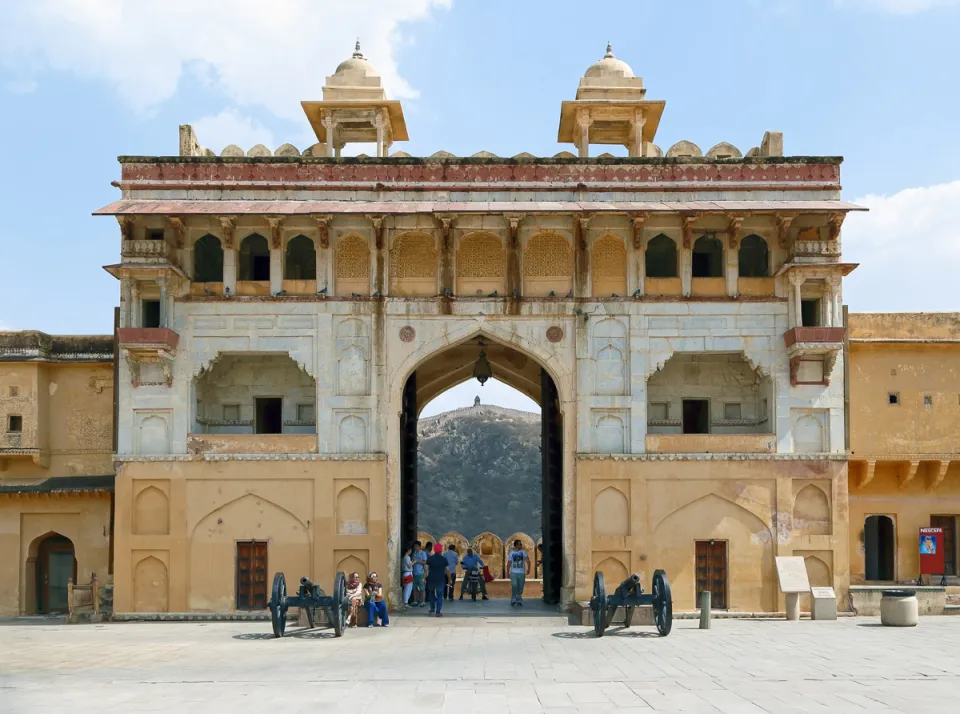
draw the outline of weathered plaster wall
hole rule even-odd
[[[82,475],[102,475],[112,473],[113,401],[112,364],[0,363],[0,482],[25,482],[57,476]],[[23,432],[18,436],[6,433],[8,414],[20,414],[23,418]],[[36,449],[40,452],[35,460],[31,455],[3,454],[2,448]],[[15,387],[17,395],[11,393]]]
[[[78,582],[89,583],[91,573],[96,573],[101,584],[107,582],[109,558],[110,494],[78,495],[24,495],[0,494],[0,616],[12,616],[35,613],[37,607],[35,561],[38,543],[46,536],[55,533],[69,538],[74,544]]]
[[[839,601],[845,603],[848,577],[848,519],[846,462],[841,459],[797,460],[780,458],[735,460],[704,458],[650,460],[642,457],[580,457],[577,461],[577,599],[587,601],[594,569],[604,571],[608,590],[629,573],[638,573],[646,589],[655,569],[665,569],[670,580],[675,610],[690,610],[696,607],[695,541],[700,540],[727,541],[728,600],[732,611],[782,611],[784,599],[778,593],[774,559],[777,555],[800,555],[816,558],[808,563],[808,570],[829,565],[831,586],[837,588]]]
[[[894,462],[878,462],[873,480],[864,487],[859,487],[852,468],[850,482],[850,560],[851,584],[865,583],[865,558],[864,525],[867,517],[873,515],[886,515],[892,518],[894,526],[895,546],[894,576],[897,581],[915,581],[919,573],[919,528],[931,526],[930,515],[960,515],[960,461],[953,461],[942,484],[934,491],[930,490],[927,478],[922,474],[902,490],[899,485],[900,465]]]
[[[123,463],[116,484],[115,611],[225,611],[235,609],[236,541],[267,540],[268,588],[275,572],[285,572],[289,588],[304,574],[329,591],[336,571],[374,569],[387,572],[384,467],[382,458],[362,457],[349,460],[326,460],[315,457],[260,456],[252,457],[164,460]]]
[[[850,415],[851,449],[853,457],[904,454],[960,453],[960,437],[957,426],[960,415],[960,344],[902,344],[888,343],[851,344],[850,389],[851,411]],[[890,394],[897,395],[897,404],[890,404]]]

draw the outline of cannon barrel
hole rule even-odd
[[[301,586],[304,586],[309,589],[312,589],[314,585],[308,577],[305,576],[300,579]]]
[[[639,575],[633,574],[622,582],[618,587],[616,592],[620,593],[622,595],[628,595],[633,593],[640,589],[641,589]]]

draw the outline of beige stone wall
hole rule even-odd
[[[919,528],[931,526],[930,515],[960,515],[960,462],[953,461],[944,481],[934,490],[929,489],[929,481],[921,475],[904,488],[900,488],[901,466],[895,462],[878,462],[872,482],[861,488],[855,474],[851,470],[850,487],[850,562],[851,584],[862,584],[865,580],[865,558],[864,525],[867,517],[873,515],[887,515],[893,520],[895,545],[894,579],[898,581],[915,581],[919,573]]]
[[[77,568],[77,580],[82,583],[89,582],[92,573],[96,573],[101,584],[108,581],[110,511],[110,496],[105,493],[85,495],[22,495],[0,494],[0,616],[4,617],[35,613],[37,601],[35,560],[39,543],[48,535],[57,534],[67,537],[73,542]]]
[[[112,364],[22,363],[0,363],[0,483],[22,483],[58,476],[83,475],[104,475],[112,473],[113,397]],[[9,414],[20,414],[24,420],[20,436],[6,433]],[[37,449],[37,455],[3,454],[3,448]]]
[[[731,461],[702,458],[659,460],[626,457],[604,458],[581,456],[577,461],[577,600],[589,600],[594,570],[604,571],[608,592],[628,574],[638,573],[645,589],[649,588],[654,570],[664,568],[671,583],[675,610],[696,609],[695,541],[702,540],[727,541],[727,588],[729,608],[736,611],[782,611],[784,598],[778,592],[774,558],[779,555],[803,555],[807,560],[808,572],[819,577],[825,568],[829,573],[829,584],[837,589],[839,601],[845,603],[848,580],[847,525],[847,466],[842,459],[799,460],[785,459]]]
[[[960,344],[896,343],[852,343],[849,387],[851,408],[850,412],[851,450],[854,457],[863,456],[957,453],[960,449],[956,428],[960,422]],[[890,404],[890,394],[897,394],[897,404]]]
[[[304,574],[329,591],[337,570],[386,570],[385,468],[382,458],[335,460],[257,456],[247,460],[202,459],[125,462],[118,473],[116,491],[115,612],[198,611],[227,611],[235,609],[236,541],[267,540],[268,595],[274,572],[285,572],[290,591]]]

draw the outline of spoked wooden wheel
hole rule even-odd
[[[334,631],[336,637],[342,636],[346,626],[346,620],[348,605],[346,594],[345,576],[343,572],[337,572],[334,583],[332,595],[332,599],[333,603],[329,614],[330,614]]]
[[[607,626],[607,600],[603,573],[598,571],[595,574],[593,586],[593,596],[590,602],[591,609],[593,614],[594,626],[595,631],[598,637],[602,637]]]
[[[281,572],[276,573],[273,581],[271,599],[268,604],[271,614],[271,618],[274,636],[278,638],[282,637],[285,631],[287,607],[286,602],[287,595],[286,590],[285,575]]]
[[[660,636],[666,636],[670,633],[672,626],[672,596],[668,580],[665,571],[659,569],[654,572],[652,588],[654,621],[658,632]]]

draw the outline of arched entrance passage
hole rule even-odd
[[[537,360],[513,347],[483,336],[484,347],[479,346],[480,334],[436,353],[418,365],[405,381],[401,403],[400,432],[400,542],[406,544],[416,539],[418,528],[417,425],[420,412],[427,403],[446,390],[473,377],[473,371],[482,348],[495,377],[536,401],[541,407],[542,572],[544,601],[549,604],[560,603],[563,578],[563,423],[558,389],[554,378]]]
[[[866,581],[893,581],[895,577],[895,537],[893,520],[887,515],[871,515],[866,518],[864,526],[865,576]]]
[[[35,608],[35,612],[40,614],[66,612],[68,608],[68,585],[70,581],[76,583],[77,567],[74,545],[70,539],[58,533],[49,533],[34,540],[30,545],[28,563],[32,559],[34,566],[35,597],[31,603]]]

